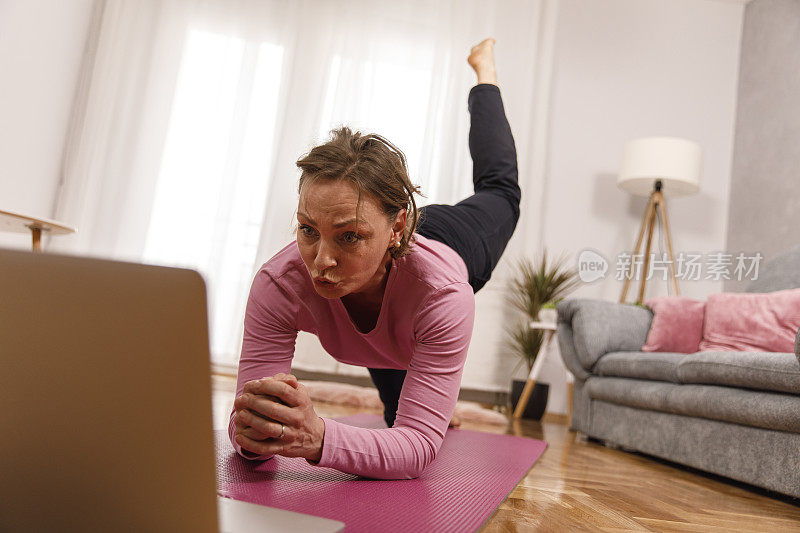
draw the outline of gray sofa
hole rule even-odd
[[[572,429],[616,447],[640,452],[800,498],[800,331],[797,336],[794,353],[738,352],[698,352],[693,354],[642,352],[653,316],[649,309],[633,305],[587,299],[567,299],[558,304],[558,341],[564,364],[574,375]],[[747,292],[765,292],[800,287],[800,250],[799,246],[764,264],[759,278],[748,285]]]

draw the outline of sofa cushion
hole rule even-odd
[[[677,365],[677,381],[681,383],[698,384],[710,384],[800,394],[800,362],[792,353],[751,352],[726,352],[701,352],[685,355]]]
[[[705,302],[681,296],[652,297],[643,303],[654,312],[654,316],[645,345],[641,347],[643,352],[669,352],[692,353],[697,352],[702,338],[705,309]]]
[[[703,337],[699,346],[699,351],[761,351],[789,353],[793,351],[795,334],[800,326],[800,289],[790,289],[761,294],[741,293],[722,293],[709,295],[705,308],[705,317],[703,325]]]
[[[584,383],[588,394],[592,400],[600,400],[621,405],[650,410],[672,412],[667,406],[668,396],[670,390],[681,385],[664,382],[623,378],[593,376]]]
[[[600,376],[611,376],[675,382],[679,383],[677,370],[679,362],[688,356],[682,353],[627,351],[629,352],[613,352],[603,355],[598,361],[593,369],[593,373]]]
[[[671,383],[623,378],[593,376],[586,381],[588,394],[593,399],[638,408],[730,422],[748,426],[800,433],[800,396],[708,385],[680,385]]]

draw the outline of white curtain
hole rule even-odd
[[[547,85],[552,52],[547,44],[554,21],[552,0],[414,0],[410,1],[242,0],[101,0],[73,116],[54,217],[78,228],[77,234],[46,242],[49,250],[198,269],[208,284],[212,351],[215,362],[237,363],[244,306],[252,277],[258,267],[295,237],[289,231],[297,201],[297,159],[340,124],[386,136],[407,154],[412,181],[421,185],[425,196],[420,203],[455,203],[472,193],[466,97],[476,78],[465,61],[470,47],[489,35],[495,37],[499,79],[520,156],[521,179],[533,190],[540,188],[544,154],[530,155],[530,147],[543,144],[546,131]],[[319,368],[318,347],[297,354],[296,364]],[[518,239],[533,238],[539,221],[522,223]]]

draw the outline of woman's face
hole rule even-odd
[[[302,186],[297,217],[298,221],[297,238],[298,249],[312,279],[316,292],[327,299],[338,298],[351,293],[360,293],[367,298],[382,294],[383,282],[386,276],[390,258],[388,251],[394,241],[402,237],[406,219],[406,210],[401,210],[394,224],[390,223],[377,201],[370,195],[362,195],[360,210],[360,220],[355,223],[358,192],[356,185],[349,181],[320,179]],[[316,278],[323,278],[333,282],[329,284],[320,282]]]

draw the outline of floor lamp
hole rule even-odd
[[[642,303],[650,261],[650,254],[654,227],[658,222],[664,226],[659,229],[665,236],[669,265],[669,271],[675,296],[679,294],[674,262],[674,257],[666,207],[666,198],[693,194],[699,191],[702,160],[702,150],[698,144],[686,139],[667,137],[650,137],[630,141],[624,145],[622,163],[617,185],[624,190],[632,194],[649,198],[632,255],[631,262],[625,273],[625,279],[620,299],[621,304],[625,302],[635,264],[633,260],[639,252],[646,231],[647,235],[645,244],[644,259],[638,295],[636,303]]]

